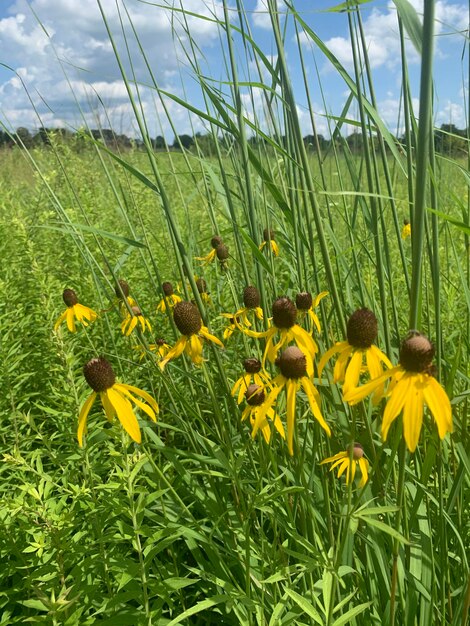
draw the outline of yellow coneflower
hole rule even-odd
[[[127,312],[127,314],[121,325],[121,331],[125,336],[129,336],[137,326],[139,324],[141,328],[142,332],[144,332],[147,330],[152,331],[151,325],[147,318],[144,317],[139,307],[135,306],[131,306],[131,312]]]
[[[321,414],[320,407],[321,399],[311,380],[308,375],[306,354],[295,346],[290,346],[283,352],[278,360],[278,365],[282,373],[275,377],[271,383],[273,387],[262,406],[258,416],[261,421],[263,414],[263,410],[268,410],[276,401],[281,391],[285,386],[287,399],[286,403],[287,423],[287,441],[289,454],[293,456],[293,446],[296,406],[296,394],[301,387],[307,396],[310,408],[314,417],[329,436],[331,435],[331,430]]]
[[[319,319],[314,309],[316,309],[323,298],[328,295],[328,291],[323,291],[313,299],[311,293],[307,292],[301,292],[296,295],[296,304],[300,318],[308,315],[319,333],[321,332],[321,327]]]
[[[237,403],[240,404],[248,387],[253,383],[261,387],[265,387],[270,384],[269,377],[261,371],[262,367],[261,362],[257,359],[253,357],[244,359],[243,364],[246,373],[239,377],[233,386],[230,394],[234,397],[238,394],[237,399]]]
[[[221,316],[229,320],[229,324],[224,331],[224,339],[228,339],[233,333],[236,330],[243,326],[248,328],[252,325],[249,319],[250,314],[254,315],[258,320],[263,320],[263,312],[260,306],[260,295],[258,289],[251,285],[244,288],[243,297],[244,306],[238,310],[234,314],[226,313],[222,313]]]
[[[310,334],[304,329],[296,323],[297,311],[296,305],[287,297],[281,297],[274,302],[272,308],[272,318],[273,326],[266,331],[261,332],[257,332],[238,326],[244,333],[251,337],[258,338],[266,338],[266,345],[263,357],[263,366],[267,356],[271,362],[275,362],[279,350],[287,343],[294,341],[306,356],[307,362],[307,371],[309,376],[313,376],[313,360],[318,350],[317,345]],[[278,332],[280,336],[279,342],[274,343],[274,337]]]
[[[273,229],[265,228],[263,232],[263,242],[259,245],[259,249],[261,252],[268,243],[269,243],[271,250],[275,257],[279,257],[279,248],[277,243],[275,240],[275,233]]]
[[[208,291],[207,290],[207,284],[204,278],[198,277],[200,278],[196,278],[196,285],[198,292],[200,295],[202,300],[205,305],[212,305],[212,300],[210,295]]]
[[[200,364],[203,362],[202,352],[203,348],[203,340],[206,339],[223,348],[222,342],[216,337],[209,333],[208,328],[203,326],[201,316],[197,307],[192,302],[182,301],[175,306],[173,313],[173,318],[176,325],[182,336],[169,351],[164,359],[159,364],[162,371],[169,361],[178,357],[184,352],[190,357],[193,363]]]
[[[203,261],[204,265],[207,265],[215,260],[219,246],[223,245],[223,241],[222,237],[218,235],[214,235],[211,240],[211,244],[212,248],[208,255],[201,257],[195,257],[195,259],[199,261]]]
[[[326,363],[334,354],[339,353],[334,369],[334,383],[343,382],[343,398],[345,399],[347,392],[358,385],[360,375],[362,371],[368,371],[372,380],[383,374],[382,362],[387,369],[393,367],[386,355],[377,348],[373,343],[378,333],[378,324],[377,319],[373,312],[366,308],[362,308],[355,311],[348,320],[347,329],[347,341],[338,342],[323,355],[318,366],[318,376],[320,377]],[[383,387],[378,387],[373,399],[377,403],[380,399]],[[366,362],[365,368],[363,366],[364,357]]]
[[[98,316],[98,314],[90,308],[79,303],[78,298],[75,291],[71,289],[65,289],[63,292],[63,300],[67,307],[67,309],[59,316],[54,325],[54,331],[56,331],[60,324],[65,320],[66,320],[68,331],[75,333],[76,331],[76,320],[85,326],[88,326],[88,322],[93,322]]]
[[[368,480],[368,474],[369,464],[364,455],[363,447],[358,443],[354,443],[352,451],[348,450],[340,452],[321,461],[320,465],[331,463],[330,471],[333,471],[338,466],[338,477],[339,479],[346,470],[346,483],[350,485],[354,480],[356,468],[358,464],[362,475],[359,487],[363,487]]]
[[[264,390],[258,384],[252,384],[246,389],[245,396],[247,405],[242,414],[242,421],[249,418],[252,429],[252,438],[254,438],[260,429],[267,444],[270,443],[272,433],[267,417],[273,422],[274,426],[283,439],[285,439],[285,434],[283,425],[279,417],[272,407],[266,409],[262,406],[266,399]]]
[[[235,330],[239,330],[239,322],[240,320],[235,317],[231,314],[222,313],[221,316],[228,319],[228,324],[225,328],[223,332],[223,339],[226,341],[231,337]]]
[[[126,431],[136,443],[141,443],[141,434],[138,422],[132,406],[131,401],[141,409],[155,422],[159,409],[158,404],[147,392],[128,384],[117,383],[111,364],[104,357],[97,357],[89,361],[84,367],[84,375],[87,382],[93,391],[81,408],[77,435],[80,448],[83,444],[83,435],[86,429],[87,418],[98,393],[108,421],[112,421],[116,415]],[[136,398],[133,394],[140,396],[143,400]]]
[[[409,221],[410,220],[405,219],[401,234],[402,239],[405,240],[409,237],[411,236],[411,225]]]
[[[119,279],[116,284],[115,289],[115,294],[120,302],[120,309],[122,314],[126,314],[128,311],[128,309],[124,303],[125,299],[130,307],[135,306],[136,302],[130,295],[130,290],[128,282],[122,279]]]
[[[391,379],[386,393],[381,392],[382,397],[388,398],[383,417],[382,428],[382,439],[386,440],[390,426],[403,410],[403,429],[405,441],[410,452],[414,452],[418,442],[422,426],[424,407],[425,403],[432,414],[437,425],[439,436],[442,440],[447,432],[453,432],[451,404],[444,389],[433,376],[432,361],[434,354],[434,347],[427,337],[416,331],[411,331],[400,346],[399,364],[365,385],[351,390],[346,394],[345,399],[351,404],[355,404],[377,389],[382,389],[386,380]]]
[[[183,299],[178,295],[174,293],[173,284],[167,281],[162,283],[162,289],[164,296],[157,306],[157,312],[165,313],[167,309],[167,305],[171,310],[179,302]]]
[[[143,359],[147,351],[154,352],[158,354],[160,358],[164,358],[171,348],[171,346],[162,338],[158,338],[155,344],[148,344],[147,346],[141,345],[135,346],[135,350],[140,352],[139,360]]]

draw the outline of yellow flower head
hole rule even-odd
[[[148,344],[147,346],[141,345],[137,345],[134,349],[140,352],[139,360],[143,359],[147,351],[154,352],[158,354],[160,358],[164,358],[170,349],[172,347],[162,338],[158,338],[155,344]]]
[[[233,397],[237,396],[237,403],[240,404],[249,386],[253,383],[261,387],[266,387],[271,383],[266,373],[261,371],[262,367],[261,362],[256,358],[252,357],[244,359],[243,363],[245,372],[235,383],[231,391]]]
[[[244,288],[243,297],[244,306],[236,311],[234,314],[227,313],[223,313],[222,316],[230,320],[229,327],[228,325],[224,332],[224,338],[230,337],[236,329],[240,329],[240,327],[244,327],[248,328],[252,325],[248,315],[254,315],[258,320],[263,320],[263,312],[260,306],[260,294],[257,288],[252,285],[250,285]]]
[[[196,260],[203,262],[203,265],[207,265],[215,260],[217,254],[217,250],[220,246],[224,245],[222,237],[219,235],[214,235],[211,240],[212,249],[206,256],[200,257],[195,257]]]
[[[271,250],[275,257],[279,257],[279,248],[277,243],[275,240],[275,234],[273,230],[266,227],[263,232],[263,237],[264,241],[259,245],[259,249],[261,252],[268,243]]]
[[[139,324],[143,333],[147,329],[151,332],[152,329],[150,323],[143,315],[139,307],[135,306],[131,306],[131,312],[127,312],[127,314],[121,325],[121,331],[125,336],[129,336],[133,331]]]
[[[165,313],[167,309],[167,305],[171,310],[179,302],[183,299],[180,296],[174,293],[173,284],[167,281],[162,283],[162,289],[164,296],[157,306],[157,312]]]
[[[115,294],[119,302],[120,310],[123,316],[129,311],[124,301],[127,301],[128,306],[131,307],[136,305],[136,301],[129,295],[130,291],[128,282],[122,279],[119,279],[116,284],[115,289]]]
[[[273,326],[266,331],[262,332],[257,332],[244,328],[240,327],[241,330],[250,337],[259,338],[266,338],[266,345],[263,357],[263,367],[267,357],[271,362],[275,362],[278,352],[286,344],[294,340],[304,354],[307,361],[307,370],[308,376],[313,376],[313,360],[318,350],[317,345],[310,334],[304,329],[296,323],[297,313],[297,307],[288,297],[281,297],[274,302],[272,308],[272,318]],[[279,340],[275,344],[274,337],[278,332],[280,336]]]
[[[283,425],[279,417],[272,407],[266,409],[262,406],[266,399],[264,390],[258,384],[251,384],[245,391],[245,397],[247,405],[242,414],[242,421],[249,418],[252,429],[252,437],[254,438],[260,429],[267,444],[271,439],[271,430],[267,417],[273,422],[274,426],[283,439],[285,439],[285,434]]]
[[[323,298],[328,295],[328,291],[323,291],[313,299],[311,293],[307,292],[301,292],[296,295],[296,305],[300,316],[303,317],[308,314],[312,322],[320,334],[321,328],[319,318],[313,309],[316,309]]]
[[[169,351],[164,359],[159,364],[162,371],[169,361],[178,357],[184,352],[191,358],[192,362],[199,365],[203,362],[202,352],[204,339],[209,340],[223,348],[222,342],[216,337],[209,333],[208,328],[203,326],[201,316],[197,307],[192,302],[183,301],[174,306],[173,317],[175,323],[182,336]]]
[[[66,320],[68,331],[75,333],[76,331],[76,327],[75,320],[88,327],[88,322],[93,322],[98,316],[98,314],[90,308],[78,302],[78,298],[75,291],[71,289],[65,289],[63,293],[63,298],[64,302],[67,306],[67,309],[59,316],[54,325],[54,331],[56,331],[60,324],[65,320]]]
[[[409,221],[410,220],[405,219],[401,234],[402,239],[405,240],[409,237],[411,236],[411,225]]]
[[[133,386],[116,382],[115,375],[110,363],[102,357],[91,359],[84,367],[84,375],[87,382],[93,391],[81,408],[77,435],[80,448],[83,444],[83,435],[86,429],[87,418],[98,393],[108,421],[112,421],[116,415],[126,431],[136,443],[141,443],[141,434],[138,422],[132,406],[131,401],[141,409],[155,422],[159,409],[156,401],[146,392]],[[143,400],[136,398],[133,394],[140,396]]]
[[[377,319],[373,312],[366,308],[362,308],[355,311],[349,319],[347,326],[347,341],[338,342],[323,355],[318,365],[318,376],[320,377],[327,362],[335,353],[339,353],[334,369],[334,383],[343,382],[343,399],[346,399],[348,391],[357,387],[361,372],[368,371],[372,380],[378,377],[384,372],[382,363],[388,368],[393,367],[389,360],[373,343],[377,336],[378,330],[378,324]],[[378,387],[373,398],[375,404],[380,400],[384,385]],[[363,362],[365,357],[366,364],[364,368]]]
[[[351,450],[342,451],[321,461],[320,465],[331,463],[330,471],[333,471],[338,466],[338,477],[339,479],[346,470],[346,483],[350,485],[354,480],[357,465],[360,467],[362,477],[358,487],[363,487],[368,480],[368,475],[369,463],[364,457],[364,452],[362,447],[359,443],[355,443]]]
[[[382,439],[386,440],[391,423],[403,412],[403,431],[406,443],[410,452],[414,452],[418,442],[422,426],[424,407],[425,403],[432,414],[437,425],[439,436],[442,440],[447,432],[453,432],[451,405],[449,399],[445,391],[433,376],[432,360],[434,355],[434,347],[427,337],[416,331],[410,331],[400,347],[399,364],[365,385],[351,390],[345,396],[345,400],[351,404],[355,404],[377,389],[382,389],[386,379],[392,379],[385,394],[381,392],[382,396],[388,399],[383,416],[382,429]]]
[[[296,406],[296,394],[301,387],[307,396],[312,413],[315,418],[330,437],[331,431],[320,411],[320,397],[308,375],[306,354],[295,346],[290,346],[282,353],[278,361],[281,372],[272,382],[273,388],[263,404],[263,409],[259,411],[258,419],[263,420],[263,412],[271,408],[276,401],[282,389],[286,388],[287,440],[289,454],[293,456],[293,446]]]
[[[200,294],[202,300],[205,305],[212,305],[212,300],[210,295],[208,291],[207,290],[207,284],[204,278],[199,277],[195,279],[197,289],[199,294]]]

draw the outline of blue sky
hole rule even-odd
[[[0,0],[0,61],[14,71],[0,67],[0,121],[8,127],[68,126],[76,128],[86,123],[92,127],[112,125],[118,131],[134,135],[136,127],[96,0]],[[203,105],[201,95],[187,68],[184,50],[189,51],[188,40],[181,25],[172,30],[171,13],[160,5],[185,6],[190,30],[199,49],[196,54],[203,73],[217,79],[225,79],[220,33],[212,16],[224,17],[220,0],[162,0],[154,3],[137,0],[119,0],[121,18],[117,12],[115,0],[102,0],[102,5],[121,55],[125,60],[126,42],[130,46],[132,65],[139,81],[149,83],[149,74],[132,33],[128,14],[147,54],[148,61],[160,87],[197,106]],[[435,124],[451,122],[462,128],[467,125],[465,114],[467,81],[466,66],[465,32],[468,27],[468,4],[463,0],[437,0],[436,5]],[[373,0],[362,5],[361,11],[373,72],[378,108],[383,118],[392,129],[396,129],[400,107],[400,80],[401,76],[395,7],[391,0]],[[326,113],[339,114],[348,94],[345,83],[304,33],[301,39],[318,131],[328,135]],[[298,11],[350,72],[351,54],[346,13],[328,11],[338,0],[291,0]],[[311,132],[299,62],[292,17],[287,20],[286,52],[304,134]],[[244,5],[254,40],[268,58],[276,53],[264,0],[245,0]],[[143,89],[140,94],[152,135],[163,134],[170,138],[173,134],[163,113],[162,104],[150,89]],[[184,107],[168,100],[166,104],[179,132],[204,131],[203,123],[193,116],[189,117]],[[240,38],[235,36],[241,80],[259,80],[254,63],[247,62]],[[408,47],[409,70],[414,96],[418,98],[420,60],[411,43]],[[261,91],[255,90],[254,107],[245,89],[243,99],[247,116],[263,118]],[[229,4],[231,20],[238,23],[234,0]],[[410,0],[411,4],[421,13],[423,0]],[[284,0],[277,0],[280,12],[285,11]],[[323,92],[323,99],[317,77],[318,71]],[[196,18],[193,12],[210,19]],[[126,38],[122,32],[122,22],[125,26]],[[354,107],[349,114],[354,118]]]

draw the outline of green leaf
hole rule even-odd
[[[353,608],[345,614],[343,615],[334,622],[332,626],[343,626],[351,623],[352,618],[358,615],[368,608],[373,602],[368,602],[359,605]]]
[[[310,617],[315,621],[322,626],[324,623],[320,615],[317,610],[313,607],[311,603],[306,600],[305,598],[294,591],[290,589],[286,589],[286,593],[291,599],[295,601],[298,606]]]
[[[66,226],[61,227],[57,226],[37,226],[35,227],[44,229],[70,233],[71,229],[72,228],[97,235],[135,247],[142,248],[146,248],[146,245],[138,241],[99,229],[87,225],[74,223],[71,223]]]
[[[441,218],[449,222],[464,232],[465,234],[470,235],[470,226],[459,220],[458,220],[452,216],[431,208],[428,208],[427,210],[437,215]]]
[[[195,605],[182,613],[176,618],[167,624],[167,626],[173,626],[180,623],[187,618],[209,608],[228,601],[230,597],[219,595],[199,602]]]
[[[388,534],[395,539],[406,545],[410,545],[410,542],[402,535],[393,528],[382,522],[366,515],[363,518],[360,514],[356,514],[353,516],[361,518],[365,522],[370,525]]]
[[[421,22],[415,9],[408,0],[393,0],[406,32],[418,52],[421,54],[422,50],[422,45],[423,31]]]

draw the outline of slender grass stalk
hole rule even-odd
[[[412,233],[412,274],[410,300],[410,328],[419,328],[421,321],[422,280],[423,270],[423,247],[425,228],[425,220],[427,189],[427,171],[429,163],[429,146],[431,138],[432,104],[432,71],[434,44],[434,26],[435,0],[428,0],[424,5],[422,61],[421,70],[418,133],[416,161],[415,197],[411,223]]]

